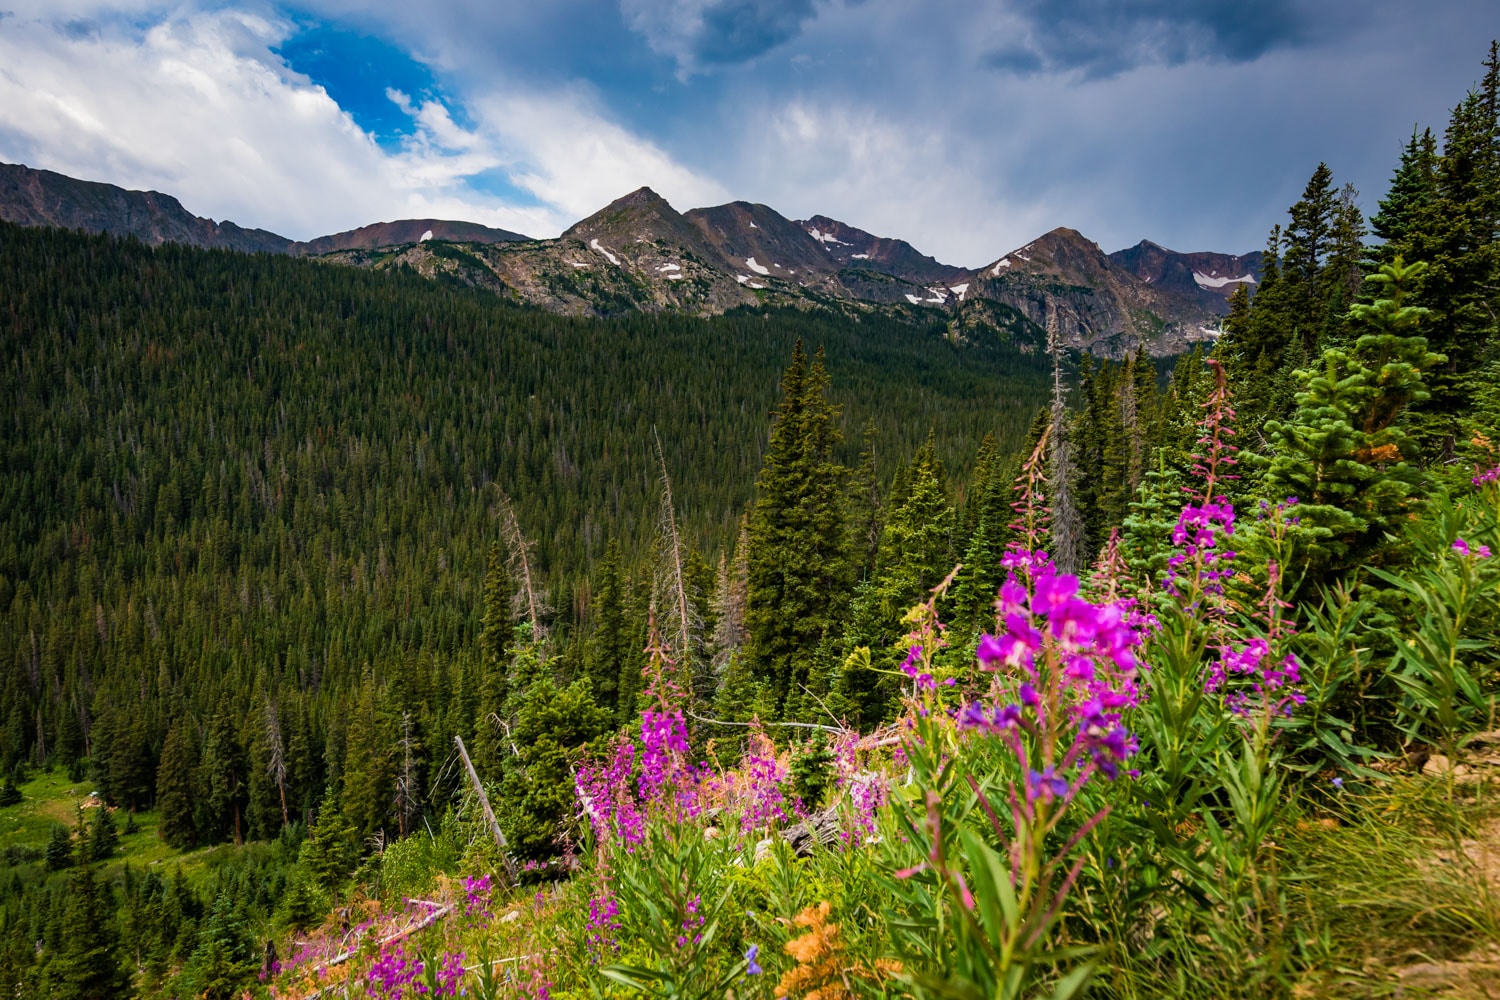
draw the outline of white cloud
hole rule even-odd
[[[64,32],[48,17],[6,17],[0,41],[0,158],[133,188],[155,188],[177,196],[193,212],[302,239],[379,220],[428,216],[463,218],[542,236],[553,235],[580,215],[641,184],[654,185],[669,197],[695,198],[718,189],[677,165],[663,151],[605,119],[583,91],[538,95],[500,86],[468,107],[476,126],[462,128],[442,104],[392,92],[387,96],[413,117],[414,133],[399,149],[383,149],[317,85],[291,70],[271,50],[292,28],[275,19],[233,10],[169,18],[137,32],[107,20],[101,30]],[[509,174],[514,185],[535,195],[540,205],[509,204],[464,186],[466,178],[495,169]]]

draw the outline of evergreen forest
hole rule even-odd
[[[991,334],[955,339],[942,314],[754,309],[716,317],[564,318],[414,275],[0,224],[0,450],[0,997],[164,997],[867,998],[1487,996],[1500,975],[1500,61],[1495,45],[1444,126],[1401,137],[1389,189],[1369,207],[1323,163],[1268,240],[1260,282],[1232,298],[1222,337],[1174,359],[1104,359]]]

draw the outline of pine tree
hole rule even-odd
[[[626,604],[618,543],[611,538],[596,569],[596,585],[592,601],[593,629],[587,651],[586,670],[597,704],[617,717],[620,710],[620,681],[630,657],[629,631],[626,616]]]
[[[236,844],[244,843],[244,811],[247,795],[247,763],[239,742],[229,701],[226,695],[221,701],[210,723],[201,758],[199,784],[204,793],[204,803],[207,809],[205,830],[210,841],[220,839],[227,833],[232,835]]]
[[[53,824],[44,855],[45,866],[48,871],[58,871],[71,867],[75,861],[72,837],[67,827],[61,824]]]
[[[1500,339],[1500,189],[1500,58],[1493,43],[1480,90],[1469,94],[1453,111],[1433,175],[1434,196],[1416,212],[1414,221],[1385,251],[1389,256],[1428,265],[1415,289],[1415,302],[1429,310],[1424,326],[1434,350],[1445,355],[1446,363],[1428,373],[1430,397],[1420,405],[1419,438],[1428,457],[1451,460],[1458,444],[1460,416],[1474,390],[1472,375]]]
[[[503,674],[508,669],[509,661],[508,643],[512,632],[512,604],[515,596],[512,582],[498,543],[492,543],[489,550],[483,588],[483,615],[480,636],[481,661],[486,671],[497,671]],[[503,689],[498,695],[504,700]]]
[[[353,870],[358,859],[358,841],[356,832],[343,816],[336,799],[331,797],[324,800],[308,836],[300,848],[299,860],[307,869],[320,889],[336,899],[339,888]]]
[[[821,353],[810,364],[799,340],[782,382],[782,401],[776,415],[757,484],[757,496],[751,517],[746,620],[746,657],[768,679],[778,712],[784,711],[806,677],[807,666],[824,637],[838,623],[852,575],[843,505],[845,470],[834,461],[833,448],[837,442],[836,409],[825,400],[828,382]]]
[[[367,676],[361,686],[357,701],[350,712],[346,741],[343,790],[340,800],[343,815],[361,839],[374,835],[386,825],[394,795],[395,766],[394,751],[396,742],[394,728],[388,714],[378,702],[373,678]]]
[[[1410,252],[1411,240],[1436,197],[1436,140],[1429,128],[1419,133],[1415,128],[1403,152],[1386,197],[1379,202],[1378,210],[1370,222],[1371,232],[1383,242],[1370,249],[1370,258],[1375,266],[1391,263],[1399,253]]]
[[[1297,408],[1291,420],[1270,422],[1266,428],[1275,446],[1274,457],[1261,462],[1266,468],[1260,491],[1272,503],[1293,495],[1299,499],[1297,536],[1304,542],[1315,574],[1337,571],[1368,560],[1404,515],[1421,479],[1418,470],[1408,463],[1410,447],[1400,419],[1408,408],[1428,397],[1422,374],[1443,359],[1428,351],[1426,339],[1415,334],[1426,310],[1403,303],[1410,286],[1420,279],[1426,265],[1405,265],[1398,259],[1369,278],[1387,293],[1374,303],[1354,306],[1349,322],[1360,335],[1353,349],[1331,348],[1323,352],[1317,368],[1296,373],[1305,388],[1296,397]]]
[[[62,921],[62,948],[46,969],[51,989],[48,995],[56,1000],[115,1000],[133,995],[129,979],[116,957],[118,938],[113,925],[113,903],[109,889],[96,879],[89,865],[81,865],[70,877]]]
[[[113,856],[119,848],[119,832],[111,809],[106,805],[101,804],[93,813],[93,817],[88,830],[88,856],[92,862],[103,861]]]
[[[195,996],[210,1000],[237,1000],[256,970],[255,946],[246,924],[243,902],[238,893],[222,892],[215,895],[209,918],[199,933],[199,943],[190,960],[184,977],[193,984]]]

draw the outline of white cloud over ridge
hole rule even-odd
[[[414,132],[398,149],[382,148],[316,84],[289,69],[272,50],[293,28],[278,19],[241,11],[223,10],[162,19],[139,31],[110,20],[81,29],[23,13],[0,23],[0,159],[133,188],[157,189],[179,197],[191,212],[304,239],[381,220],[427,216],[465,219],[540,236],[553,236],[581,214],[636,186],[649,183],[670,198],[714,197],[720,189],[679,166],[656,146],[609,122],[583,88],[545,95],[500,86],[466,106],[474,126],[465,129],[439,102],[388,93],[413,118]],[[497,170],[538,203],[518,204],[470,189],[467,178]]]
[[[1443,19],[1404,4],[1369,4],[1349,16],[1350,0],[1270,0],[1271,18],[1177,0],[1135,6],[1126,36],[1141,44],[1119,56],[1115,12],[1095,25],[1106,0],[927,0],[487,0],[296,0],[295,15],[237,14],[223,3],[266,4],[270,0],[0,0],[18,13],[0,20],[0,156],[82,177],[176,193],[191,211],[303,237],[397,217],[454,216],[546,237],[643,183],[682,209],[739,198],[764,202],[793,218],[823,212],[957,264],[980,265],[1058,225],[1073,226],[1111,251],[1145,237],[1179,249],[1256,249],[1321,159],[1363,191],[1362,206],[1373,210],[1413,122],[1442,129],[1449,108],[1480,75],[1484,44],[1493,32],[1492,0],[1445,0]],[[411,118],[404,145],[379,145],[319,87],[289,69],[272,50],[290,26],[280,16],[381,40],[420,57],[463,108],[417,93],[386,95]]]

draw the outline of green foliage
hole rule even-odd
[[[1500,681],[1500,657],[1496,651],[1493,629],[1500,620],[1500,562],[1478,555],[1481,544],[1500,552],[1500,505],[1491,498],[1476,511],[1441,506],[1432,522],[1410,531],[1416,556],[1411,566],[1398,574],[1377,569],[1373,573],[1396,590],[1403,599],[1402,625],[1389,629],[1390,644],[1396,651],[1393,678],[1403,694],[1399,707],[1405,731],[1410,738],[1439,743],[1455,761],[1461,735],[1495,722],[1495,690]],[[1471,552],[1456,551],[1454,544],[1471,544]],[[1473,541],[1457,543],[1462,531]]]
[[[1352,350],[1332,347],[1324,351],[1318,368],[1296,373],[1304,388],[1296,395],[1297,409],[1289,421],[1269,421],[1266,429],[1274,447],[1259,489],[1277,501],[1291,496],[1299,499],[1300,534],[1307,540],[1307,550],[1316,572],[1338,571],[1368,559],[1385,545],[1387,536],[1408,511],[1408,500],[1419,490],[1423,477],[1404,452],[1411,450],[1401,420],[1410,406],[1428,397],[1421,373],[1444,359],[1428,351],[1426,339],[1413,333],[1427,311],[1404,304],[1407,288],[1425,272],[1424,264],[1404,265],[1399,258],[1370,279],[1388,288],[1389,296],[1350,310],[1351,325],[1362,332]]]
[[[574,812],[573,779],[570,764],[584,747],[610,730],[610,714],[597,706],[587,684],[582,681],[560,688],[545,674],[530,684],[516,705],[509,731],[510,754],[505,755],[496,812],[512,849],[523,858],[542,859],[555,854]]]
[[[847,471],[835,461],[834,449],[840,439],[836,410],[827,400],[828,379],[822,349],[810,362],[799,340],[782,381],[782,401],[776,413],[757,486],[757,495],[749,523],[750,554],[746,614],[746,656],[758,671],[766,675],[778,715],[792,708],[807,677],[807,664],[827,634],[836,626],[852,575],[844,494]]]

